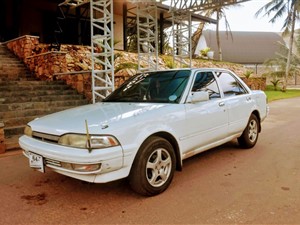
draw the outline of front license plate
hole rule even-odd
[[[34,169],[43,173],[45,172],[43,160],[43,157],[37,154],[30,152],[29,153],[29,161],[30,167]]]

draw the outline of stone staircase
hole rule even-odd
[[[23,134],[24,128],[29,121],[47,114],[59,111],[81,105],[88,104],[88,100],[62,81],[40,81],[35,79],[20,60],[13,55],[6,47],[0,44],[0,130],[2,123],[4,134],[4,148],[7,151],[19,148],[18,141],[19,136]]]

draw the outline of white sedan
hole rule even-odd
[[[237,138],[241,148],[252,148],[257,142],[262,122],[268,114],[268,108],[264,92],[250,90],[241,79],[232,72],[224,69],[202,69],[182,69],[150,72],[139,74],[131,78],[107,97],[103,102],[79,107],[49,115],[30,122],[25,129],[25,133],[19,140],[20,145],[29,161],[31,167],[42,172],[49,168],[61,174],[89,182],[104,183],[127,177],[133,190],[143,195],[156,195],[166,190],[172,180],[175,169],[181,170],[184,159]]]

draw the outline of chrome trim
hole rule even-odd
[[[59,161],[47,158],[44,158],[45,162],[45,163],[47,166],[50,165],[58,167],[62,167],[61,162]]]
[[[34,131],[33,130],[32,137],[34,138],[42,141],[49,142],[58,143],[58,141],[60,137],[55,135],[47,134]]]

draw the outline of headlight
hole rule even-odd
[[[78,148],[86,148],[87,144],[87,136],[85,135],[71,134],[67,134],[62,136],[61,136],[58,141],[58,145],[59,144],[67,146],[70,146]]]
[[[91,147],[92,149],[97,148],[105,148],[119,145],[118,141],[113,137],[111,136],[92,136],[90,137],[91,143],[90,141]]]
[[[24,134],[27,136],[32,137],[32,132],[33,134],[31,127],[27,125],[24,130]]]
[[[68,134],[61,136],[58,141],[58,144],[78,148],[88,148],[88,142],[87,135],[79,134]],[[91,149],[98,149],[111,147],[119,145],[119,142],[114,137],[110,136],[97,136],[91,135],[90,138],[90,145]]]

